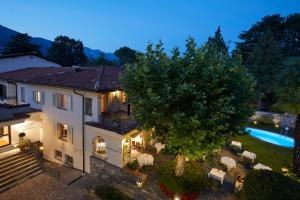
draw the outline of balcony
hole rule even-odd
[[[86,124],[91,126],[100,128],[116,132],[123,135],[137,128],[138,124],[137,124],[136,120],[134,120],[132,116],[128,115],[129,114],[125,111],[118,111],[116,112],[103,112],[99,118],[99,122],[87,122]]]

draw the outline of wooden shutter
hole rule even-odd
[[[57,94],[55,93],[53,93],[53,106],[57,107]]]
[[[72,143],[73,145],[73,127],[69,125],[67,127],[67,138],[68,142]]]
[[[33,101],[36,102],[36,98],[34,97],[36,97],[36,93],[37,92],[33,91]]]
[[[41,92],[41,103],[44,104],[45,104],[45,96],[44,92]]]
[[[8,97],[7,92],[7,85],[3,85],[3,94],[5,99],[9,98]]]
[[[68,110],[71,111],[73,110],[73,102],[72,97],[70,94],[68,97]]]
[[[53,128],[53,129],[54,136],[55,134],[58,139],[60,136],[59,137],[58,126],[57,122],[53,122],[53,126],[52,124]]]

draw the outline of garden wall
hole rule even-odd
[[[296,116],[291,114],[284,114],[268,112],[258,111],[256,111],[254,116],[259,118],[260,117],[268,116],[274,118],[279,118],[280,122],[280,125],[283,127],[288,126],[286,127],[294,128],[295,126]]]

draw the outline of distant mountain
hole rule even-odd
[[[97,49],[93,49],[86,47],[84,47],[84,51],[88,58],[97,58],[101,56],[105,57],[107,60],[114,61],[118,61],[118,57],[116,56],[112,53],[106,53],[102,51]],[[11,37],[17,34],[18,32],[8,28],[1,25],[0,26],[0,53],[3,51],[5,46],[6,46],[7,42],[9,42]],[[37,37],[32,37],[32,43],[39,45],[40,45],[42,54],[46,55],[47,49],[51,46],[52,42],[52,41],[43,38]]]

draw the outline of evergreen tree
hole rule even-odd
[[[87,58],[84,52],[84,47],[82,42],[78,40],[72,39],[66,36],[58,36],[58,38],[57,36],[49,49],[48,48],[47,55],[48,59],[58,63],[62,65],[63,66],[70,67],[73,65],[77,65],[82,66],[86,63],[87,59]]]
[[[294,156],[293,161],[294,171],[297,176],[300,176],[300,86],[300,56],[298,57],[290,57],[284,61],[285,66],[283,73],[279,75],[282,76],[282,82],[281,86],[277,88],[276,92],[278,97],[277,103],[273,107],[274,111],[279,112],[286,112],[297,116],[295,124],[294,141],[295,139]]]
[[[5,48],[3,52],[4,55],[16,54],[23,53],[35,53],[41,55],[39,46],[31,43],[31,38],[27,33],[25,34],[19,33],[17,34],[11,38],[11,40],[7,43]]]
[[[278,74],[283,70],[282,63],[282,57],[281,50],[279,44],[275,39],[274,35],[271,29],[267,29],[267,30],[262,36],[258,38],[258,41],[249,56],[249,62],[253,63],[248,67],[249,71],[254,75],[257,81],[257,89],[261,94],[263,106],[262,107],[268,110],[275,102],[275,91],[276,87],[280,84],[280,80],[278,78]]]

